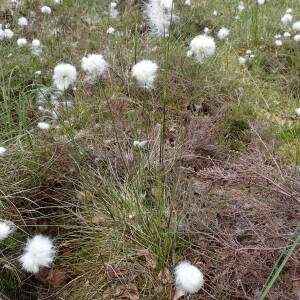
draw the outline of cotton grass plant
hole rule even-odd
[[[142,161],[137,161],[138,164],[133,176],[128,175],[123,183],[117,181],[113,182],[107,181],[106,176],[102,175],[101,169],[97,170],[97,175],[93,179],[89,179],[90,183],[88,190],[92,190],[93,194],[97,195],[95,201],[105,213],[107,218],[113,222],[112,226],[118,235],[123,229],[127,228],[128,233],[122,237],[128,242],[134,243],[137,247],[141,247],[148,250],[153,255],[158,268],[162,268],[170,257],[175,242],[174,238],[176,230],[176,223],[173,219],[170,223],[171,212],[166,205],[167,200],[160,197],[166,193],[158,190],[162,187],[153,185],[152,189],[157,191],[153,199],[151,195],[144,196],[147,178],[154,181],[159,180],[146,173],[142,166],[140,165]],[[154,208],[148,201],[155,201]],[[115,173],[110,166],[109,171]],[[142,155],[144,160],[147,158]]]
[[[176,19],[177,17],[173,12],[174,8],[174,4],[173,0],[149,0],[146,4],[144,13],[145,13],[153,34],[160,36],[168,36],[169,34],[169,28],[171,24],[172,20]]]
[[[55,233],[55,244],[62,246],[58,253],[51,240],[44,240],[33,248],[28,241],[22,262],[16,262],[16,254],[9,258],[21,279],[30,278],[26,271],[37,274],[43,267],[64,270],[76,284],[66,291],[66,296],[81,299],[103,297],[108,294],[113,298],[128,278],[136,285],[141,299],[149,297],[166,298],[180,283],[184,294],[195,293],[195,297],[218,298],[224,292],[210,282],[219,278],[196,269],[194,278],[196,282],[184,282],[194,272],[185,271],[184,265],[173,272],[177,262],[197,253],[208,254],[207,249],[201,247],[193,237],[206,235],[206,241],[219,238],[216,232],[195,232],[189,229],[189,222],[202,204],[214,203],[214,186],[210,195],[203,192],[205,184],[198,176],[202,162],[209,173],[209,161],[221,170],[220,161],[229,161],[239,154],[240,148],[232,150],[230,141],[236,139],[246,153],[256,145],[256,139],[240,141],[240,130],[248,133],[248,124],[280,133],[283,127],[270,125],[266,115],[298,117],[295,84],[292,80],[294,55],[293,49],[297,46],[297,9],[288,12],[286,1],[275,7],[267,0],[262,6],[256,1],[230,4],[219,1],[196,2],[149,1],[142,7],[120,2],[70,1],[46,1],[35,9],[27,7],[18,12],[9,29],[4,22],[0,32],[1,46],[5,60],[0,62],[1,78],[1,145],[0,150],[1,190],[6,214],[12,216],[21,228],[22,240],[26,240],[24,232],[42,231]],[[206,136],[191,136],[198,128],[189,124],[195,119],[200,127],[221,143],[223,157],[219,157]],[[32,261],[32,254],[36,248],[44,249],[38,260]],[[234,282],[227,297],[242,291]],[[20,25],[17,18],[24,14],[30,25]],[[284,153],[283,158],[290,157],[290,149],[286,152],[281,149],[269,153]],[[51,7],[50,15],[40,10],[42,4]],[[284,73],[277,73],[276,68],[266,72],[273,66],[284,66]],[[160,279],[159,274],[167,274],[166,267],[174,277]],[[218,31],[223,27],[231,33],[218,37]],[[135,66],[146,59],[151,62],[139,68]],[[209,258],[200,262],[206,269]],[[205,121],[213,120],[210,126],[205,127]],[[261,138],[270,141],[272,134],[265,136]],[[282,54],[291,59],[282,62]],[[11,243],[12,236],[2,241]],[[265,155],[268,165],[271,154]],[[283,41],[277,48],[275,40]],[[282,282],[275,282],[274,287],[281,286]],[[29,44],[22,43],[19,39],[26,39]],[[86,288],[87,282],[95,288]],[[224,208],[216,207],[222,214]],[[198,146],[193,153],[194,142]],[[278,136],[275,143],[282,142]],[[10,40],[8,30],[13,33]],[[206,283],[202,290],[204,276]],[[34,17],[33,10],[39,17]]]
[[[5,221],[0,221],[0,241],[4,240],[11,234],[15,231],[15,226],[9,222]],[[1,153],[0,155],[1,157]]]
[[[0,149],[0,156],[4,156],[7,150],[5,147],[1,146]]]
[[[216,52],[216,45],[214,40],[212,37],[205,35],[200,35],[191,40],[190,49],[187,53],[187,56],[191,56],[194,55],[199,63],[203,63],[204,59],[211,56],[214,56]]]
[[[102,55],[100,54],[90,54],[86,57],[83,57],[81,61],[81,67],[87,74],[86,81],[93,81],[102,76],[107,72],[109,66]]]
[[[175,278],[176,294],[177,298],[175,299],[179,299],[182,296],[189,294],[197,293],[204,284],[204,277],[202,273],[198,268],[187,261],[183,261],[176,266],[175,271]]]
[[[59,90],[63,91],[69,88],[71,84],[72,84],[76,81],[77,77],[77,73],[76,69],[73,65],[64,63],[59,63],[61,64],[56,65],[53,72],[53,83],[55,87]]]
[[[133,66],[132,71],[132,75],[137,81],[140,87],[148,89],[153,89],[156,76],[157,76],[158,66],[157,64],[149,60],[142,60]]]
[[[54,246],[52,242],[49,238],[42,235],[37,235],[27,241],[24,251],[24,253],[19,259],[23,269],[30,273],[38,273],[41,267],[49,267],[53,261],[56,251]]]

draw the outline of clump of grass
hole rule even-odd
[[[251,126],[250,124],[254,122],[257,114],[252,106],[242,102],[237,106],[229,107],[225,114],[224,121],[220,126],[220,130],[226,143],[227,142],[232,150],[243,150],[247,148],[247,146],[250,142],[250,130]]]

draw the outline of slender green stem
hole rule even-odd
[[[259,298],[259,300],[264,300],[267,295],[278,277],[289,259],[293,253],[296,247],[300,241],[300,234],[299,234],[293,243],[287,254],[280,265],[275,273],[269,282],[266,287],[261,294]]]

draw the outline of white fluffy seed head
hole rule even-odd
[[[282,41],[280,40],[275,40],[275,45],[279,47],[280,46],[282,46]]]
[[[297,42],[300,42],[300,34],[296,34],[298,35],[295,35],[293,39]]]
[[[210,33],[211,29],[210,29],[207,27],[204,28],[204,33],[206,34]]]
[[[27,45],[27,41],[26,38],[19,38],[17,41],[17,45],[20,47],[22,47],[26,45]]]
[[[24,17],[20,17],[18,20],[18,25],[21,26],[27,26],[28,24],[28,20]]]
[[[298,21],[294,23],[292,27],[293,30],[296,31],[300,31],[300,21]]]
[[[168,36],[171,19],[174,21],[174,20],[178,19],[178,15],[177,17],[172,10],[172,5],[174,8],[173,1],[171,0],[149,0],[149,1],[145,6],[144,12],[148,20],[151,30],[154,35],[161,36]]]
[[[292,35],[288,32],[284,32],[283,36],[286,38],[290,37]]]
[[[10,222],[6,222],[0,221],[0,241],[1,241],[7,238],[11,233],[15,231],[15,227],[14,225],[9,223]]]
[[[116,2],[111,2],[110,4],[110,8],[116,8],[117,4]]]
[[[290,8],[289,7],[286,11],[286,13],[292,14],[290,13],[292,13],[292,9]]]
[[[47,6],[43,6],[42,8],[41,6],[41,12],[44,14],[51,14],[51,8]]]
[[[296,109],[295,108],[296,115],[299,116],[300,116],[300,107]]]
[[[115,31],[116,30],[112,27],[109,27],[107,30],[108,35],[109,34],[113,34]]]
[[[281,21],[283,24],[287,24],[292,22],[293,18],[294,17],[290,14],[286,13],[281,19]]]
[[[24,250],[24,254],[19,259],[22,265],[22,268],[26,271],[34,274],[38,273],[41,267],[49,267],[53,261],[56,251],[52,241],[48,237],[41,235],[35,235],[32,239],[28,239],[27,243]]]
[[[197,292],[201,289],[204,284],[204,278],[202,273],[198,268],[187,261],[185,261],[178,264],[175,269],[175,281],[176,289],[183,292],[185,294],[192,294]]]
[[[108,64],[105,60],[101,54],[91,54],[86,57],[83,57],[81,61],[81,65],[82,69],[94,78],[100,77],[101,76],[106,72],[108,68]]]
[[[238,9],[241,13],[245,8],[244,4],[241,0],[241,2],[239,2]]]
[[[145,147],[148,142],[149,141],[146,140],[142,141],[134,141],[133,144],[134,147],[142,148]]]
[[[35,38],[32,42],[32,44],[31,44],[34,49],[35,47],[35,49],[40,47],[41,45],[40,41],[36,39]]]
[[[216,45],[214,40],[212,37],[205,35],[199,35],[192,39],[192,40],[190,44],[190,50],[195,56],[198,62],[202,63],[205,58],[211,56],[215,55],[216,49]]]
[[[49,123],[43,122],[39,122],[37,125],[38,128],[42,130],[49,130],[51,126],[50,125]]]
[[[58,4],[62,3],[64,1],[62,0],[54,0],[55,3]]]
[[[59,90],[63,91],[69,88],[69,86],[75,82],[77,77],[77,72],[75,67],[74,66],[70,64],[60,63],[54,68],[53,83],[55,87]]]
[[[0,146],[0,156],[4,156],[7,150],[5,147]]]
[[[185,5],[190,6],[191,6],[191,0],[185,0]]]
[[[144,88],[151,89],[153,88],[153,84],[157,75],[158,68],[157,64],[149,60],[142,60],[133,66],[132,71],[132,75],[137,81],[140,87]]]
[[[265,0],[257,0],[257,2],[259,5],[263,5],[265,2]]]
[[[116,18],[118,17],[119,13],[117,9],[116,10],[117,3],[115,2],[111,2],[110,5],[110,14],[111,18],[115,19]]]
[[[10,39],[14,36],[14,32],[13,31],[9,29],[5,29],[4,32],[4,37]]]
[[[247,58],[243,57],[239,57],[238,62],[239,60],[239,64],[243,65],[247,62]]]
[[[224,39],[228,36],[230,31],[227,29],[227,28],[223,27],[218,31],[217,36],[219,39]]]
[[[160,6],[164,9],[170,11],[171,11],[174,4],[173,5],[173,0],[151,0],[157,2],[159,6]]]

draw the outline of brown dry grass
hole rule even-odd
[[[212,299],[256,299],[267,280],[277,260],[286,253],[288,248],[299,232],[299,194],[300,180],[287,172],[280,172],[275,168],[263,162],[259,153],[242,157],[241,159],[226,163],[216,161],[213,166],[200,171],[194,177],[194,187],[196,192],[206,195],[197,201],[188,221],[182,224],[181,234],[183,239],[187,239],[191,244],[189,252],[184,255],[199,266],[207,276],[205,291],[199,295],[191,298],[196,299]],[[300,264],[299,251],[295,251],[269,295],[267,299],[298,299],[300,294],[299,286]]]

